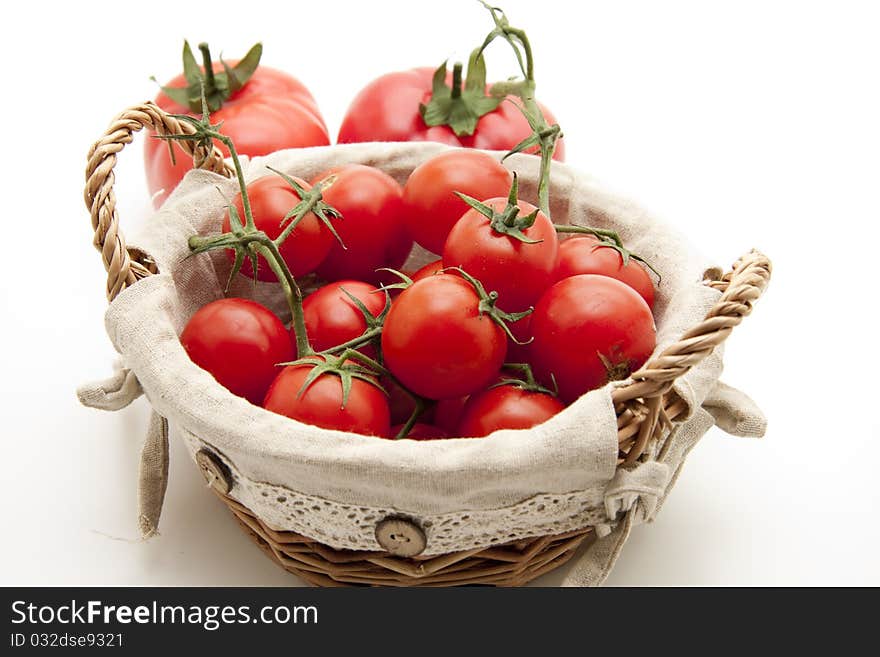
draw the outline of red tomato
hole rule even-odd
[[[551,221],[540,210],[533,225],[521,231],[529,240],[540,240],[535,243],[527,243],[496,231],[487,217],[472,208],[454,226],[447,239],[443,252],[443,261],[446,266],[458,266],[481,282],[488,292],[498,291],[498,307],[509,312],[523,311],[533,305],[551,284],[557,261],[558,241],[555,229]],[[493,198],[483,203],[499,213],[504,211],[508,202],[506,198]],[[526,201],[518,201],[519,216],[524,217],[537,209]]]
[[[465,395],[486,386],[498,372],[503,364],[507,346],[505,333],[491,318],[479,310],[480,298],[470,283],[457,276],[438,275],[421,280],[404,291],[393,304],[386,318],[381,342],[386,366],[401,383],[414,392],[430,399],[443,399]]]
[[[500,429],[528,429],[547,420],[564,409],[565,405],[553,396],[542,392],[528,391],[514,385],[500,385],[471,396],[464,408],[457,430],[456,435],[464,437],[482,437]]]
[[[427,278],[436,274],[441,271],[444,267],[442,259],[427,264],[412,274],[411,279],[414,283],[425,278]]]
[[[380,282],[386,279],[377,269],[384,267],[398,269],[403,264],[412,248],[412,241],[405,228],[402,210],[402,188],[393,178],[376,168],[353,164],[336,167],[314,178],[313,184],[335,173],[338,178],[323,191],[323,199],[342,214],[342,219],[333,224],[345,245],[345,249],[337,242],[331,246],[330,253],[318,269],[319,275],[328,280],[351,279]]]
[[[650,308],[641,296],[623,282],[604,276],[586,274],[563,279],[548,290],[536,305],[530,324],[534,339],[529,348],[530,359],[536,375],[547,387],[553,388],[553,375],[562,400],[569,403],[588,391],[602,386],[611,380],[623,379],[647,361],[655,346],[655,327]]]
[[[367,330],[367,322],[362,312],[345,292],[347,292],[364,304],[369,312],[375,317],[380,315],[386,304],[385,294],[372,285],[358,281],[347,280],[329,284],[308,295],[303,302],[303,310],[306,328],[310,343],[315,351],[323,351],[357,338]],[[359,349],[369,356],[374,358],[376,353],[375,347],[368,345]],[[295,332],[291,327],[291,339],[295,342]]]
[[[416,440],[427,440],[448,438],[449,436],[443,429],[429,424],[421,423],[416,423],[411,429],[406,437],[407,439]],[[389,438],[395,438],[403,427],[403,423],[392,427],[389,433]]]
[[[330,141],[324,121],[309,90],[297,79],[283,72],[261,65],[244,85],[224,102],[221,108],[211,114],[212,123],[222,123],[222,132],[233,140],[237,152],[241,155],[255,156],[266,155],[280,149],[328,145]],[[149,192],[154,196],[154,206],[159,207],[187,172],[192,169],[192,160],[177,143],[173,145],[176,163],[172,163],[167,141],[149,137],[144,146],[145,167]],[[176,114],[201,114],[171,100],[163,91],[155,99],[156,104],[166,112]],[[187,87],[187,81],[182,74],[169,81],[166,87]],[[213,67],[215,72],[223,71],[221,62],[214,62]],[[221,143],[215,143],[228,158],[227,150]],[[231,59],[230,67],[237,63]]]
[[[404,188],[403,196],[408,230],[415,240],[427,250],[441,254],[447,237],[454,224],[471,208],[453,192],[457,191],[480,200],[508,195],[512,181],[511,173],[494,157],[480,151],[468,150],[454,150],[439,154],[416,167],[410,175]]]
[[[297,226],[281,245],[279,250],[293,276],[298,277],[313,272],[329,253],[335,239],[330,231],[311,211],[301,219]],[[301,200],[294,189],[278,175],[270,175],[258,179],[247,186],[248,195],[256,228],[263,231],[271,239],[276,239],[283,231],[281,223],[285,215]],[[278,280],[264,258],[259,256],[257,278],[262,281],[272,282]],[[243,224],[245,219],[241,194],[232,199]],[[249,259],[245,259],[241,271],[244,276],[253,277],[253,268]],[[224,219],[222,229],[224,233],[230,231],[230,220],[228,212]],[[300,179],[293,178],[307,190],[311,189],[309,185]],[[236,254],[231,250],[226,250],[227,256],[232,262]]]
[[[202,307],[188,321],[180,337],[182,345],[193,362],[213,375],[218,382],[235,394],[241,396],[259,406],[266,392],[279,370],[277,364],[294,360],[295,354],[286,329],[278,317],[265,307],[253,301],[245,299],[230,298],[217,300]]]
[[[580,274],[597,274],[611,277],[627,284],[640,294],[649,307],[653,308],[655,293],[652,279],[646,267],[640,262],[631,257],[624,266],[622,255],[612,247],[606,246],[596,237],[589,235],[578,235],[562,241],[559,248],[559,260],[556,272],[556,280]]]
[[[266,409],[305,423],[329,429],[382,437],[387,436],[390,430],[389,408],[386,396],[379,388],[358,378],[353,378],[348,399],[343,406],[342,382],[339,376],[329,373],[320,374],[310,386],[300,394],[301,389],[313,366],[305,364],[285,367],[274,380],[265,397],[264,405]]]
[[[439,400],[436,404],[434,412],[434,424],[450,434],[454,434],[458,426],[464,408],[469,398],[468,396],[461,396],[459,397]]]
[[[497,108],[480,118],[473,135],[458,138],[449,126],[427,127],[420,114],[420,106],[430,101],[434,71],[429,68],[418,68],[407,71],[389,73],[373,81],[360,91],[349,107],[339,131],[337,143],[352,143],[372,141],[406,142],[413,141],[435,141],[451,145],[491,150],[509,151],[533,132],[515,103],[520,104],[519,98],[511,97],[499,104]],[[554,159],[564,161],[564,143],[559,139],[554,154]],[[549,125],[557,122],[550,111],[539,103]],[[447,85],[451,82],[451,75],[447,75]]]

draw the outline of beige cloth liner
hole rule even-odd
[[[155,409],[141,462],[139,525],[145,538],[155,533],[167,478],[167,419],[217,452],[249,483],[265,483],[339,504],[395,510],[418,519],[466,511],[496,512],[503,529],[505,511],[541,494],[568,493],[605,487],[605,523],[597,523],[597,539],[565,580],[568,585],[598,584],[604,579],[632,525],[651,519],[671,486],[689,449],[715,421],[726,431],[743,435],[761,435],[764,422],[759,410],[742,393],[717,382],[722,368],[720,348],[676,382],[675,390],[689,405],[688,419],[665,444],[658,462],[646,462],[626,471],[616,471],[617,427],[608,387],[591,392],[546,423],[529,431],[502,431],[482,440],[456,439],[426,442],[381,440],[319,429],[267,412],[228,392],[188,359],[177,337],[190,316],[201,306],[222,296],[230,265],[222,252],[186,258],[189,235],[218,233],[227,200],[237,192],[236,182],[212,173],[193,170],[131,245],[153,256],[160,272],[123,291],[106,311],[106,328],[125,365],[109,382],[82,387],[79,395],[84,404],[110,410],[120,408],[143,391]],[[637,207],[603,190],[594,179],[554,162],[551,209],[555,221],[615,228],[629,247],[659,267],[664,275],[655,304],[659,352],[702,318],[720,293],[699,283],[709,264],[693,252],[684,238]],[[449,147],[431,143],[417,144],[361,144],[285,151],[243,162],[247,181],[268,173],[264,164],[305,179],[343,161],[379,166],[402,183],[417,164]],[[284,305],[276,286],[237,278],[229,295],[256,297],[285,317]],[[534,200],[538,158],[519,155],[505,161],[521,177],[521,197]],[[540,512],[534,513],[534,526],[547,534]],[[410,265],[425,262],[427,254],[415,254]]]

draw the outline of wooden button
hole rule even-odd
[[[220,461],[214,453],[204,448],[196,452],[195,459],[199,467],[209,486],[217,492],[224,495],[228,494],[232,487],[232,480],[231,473],[226,465]]]
[[[426,537],[421,528],[409,519],[398,517],[390,517],[378,522],[375,531],[375,536],[380,546],[392,555],[403,557],[411,557],[419,554],[426,548]]]

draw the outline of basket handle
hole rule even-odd
[[[108,300],[112,301],[124,288],[156,272],[155,265],[141,252],[128,250],[120,227],[114,190],[115,175],[113,170],[117,161],[117,155],[124,146],[133,142],[133,134],[144,128],[154,131],[157,135],[192,134],[195,129],[187,123],[179,121],[150,101],[127,109],[116,117],[99,140],[94,143],[87,156],[84,198],[86,206],[90,213],[96,250],[100,251],[105,269],[108,274],[106,292]],[[228,177],[232,173],[216,146],[208,153],[194,141],[179,141],[180,147],[193,158],[195,168],[205,169]]]
[[[726,339],[737,325],[752,312],[753,306],[768,285],[772,269],[770,260],[760,252],[752,250],[737,261],[731,270],[720,279],[706,282],[711,286],[724,292],[702,321],[632,375],[632,381],[627,385],[614,390],[611,395],[618,414],[618,438],[627,463],[632,463],[640,457],[648,443],[660,433],[678,413],[683,412],[684,406],[671,389],[674,381],[698,364]]]

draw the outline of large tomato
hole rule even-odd
[[[294,277],[302,276],[315,270],[328,254],[334,241],[333,235],[317,216],[310,212],[304,216],[278,249]],[[256,228],[263,231],[271,239],[276,239],[284,230],[281,224],[284,217],[301,200],[295,190],[280,176],[269,174],[247,185],[248,196]],[[275,274],[261,255],[258,259],[257,277],[260,281],[277,281]],[[243,224],[245,219],[241,194],[234,197],[233,201]],[[254,276],[251,261],[246,258],[242,266],[241,273],[247,276]],[[230,231],[230,219],[228,213],[224,218],[222,229],[224,233]],[[302,180],[294,178],[305,190],[311,187]],[[231,250],[226,250],[227,255],[232,261],[236,254]]]
[[[655,346],[655,328],[652,313],[645,300],[629,286],[615,279],[599,275],[585,274],[566,278],[552,286],[541,298],[531,316],[530,329],[534,338],[527,351],[536,376],[549,388],[557,385],[561,399],[569,403],[588,391],[602,386],[611,380],[623,379],[647,361]]]
[[[558,239],[552,222],[538,210],[533,226],[522,229],[521,233],[529,243],[497,230],[506,226],[499,216],[508,207],[508,198],[495,198],[484,201],[484,205],[493,210],[493,220],[471,207],[455,225],[446,240],[442,259],[445,266],[459,267],[482,282],[488,292],[498,291],[498,306],[508,312],[524,311],[534,304],[551,284],[557,261]],[[524,201],[518,201],[519,219],[537,211],[535,207]]]
[[[394,302],[385,320],[381,344],[386,366],[397,379],[413,392],[430,399],[444,399],[468,394],[489,384],[503,364],[507,346],[505,333],[487,314],[480,311],[480,298],[472,284],[457,276],[437,275],[421,280],[404,291]]]
[[[383,268],[397,269],[404,263],[412,248],[412,240],[404,225],[401,186],[392,178],[378,169],[364,165],[350,164],[333,168],[315,177],[313,184],[334,174],[337,178],[323,190],[323,199],[342,214],[342,219],[333,224],[346,248],[338,243],[334,244],[318,270],[319,275],[328,280],[352,279],[378,282],[386,279],[376,269]]]
[[[337,346],[359,337],[367,330],[367,321],[363,313],[349,296],[349,294],[361,302],[374,317],[379,317],[386,304],[385,295],[374,286],[360,281],[347,280],[329,284],[308,295],[303,302],[303,311],[306,328],[310,343],[314,350],[321,351]],[[360,349],[366,354],[375,358],[376,349],[368,345]],[[295,340],[295,332],[291,327],[291,336]]]
[[[559,259],[555,276],[557,280],[580,274],[596,274],[608,276],[624,282],[638,292],[650,307],[653,308],[655,291],[652,279],[645,266],[631,256],[625,265],[621,253],[592,235],[577,235],[561,241],[559,249]]]
[[[455,434],[464,437],[482,437],[500,429],[528,429],[547,420],[564,409],[565,405],[555,397],[544,392],[526,390],[515,385],[506,384],[487,389],[483,392],[471,396],[465,406]]]
[[[322,373],[303,391],[303,387],[314,366],[310,364],[286,366],[273,381],[267,393],[263,404],[266,409],[305,423],[325,428],[367,435],[386,437],[390,431],[390,423],[388,403],[385,395],[377,386],[358,378],[353,378],[347,401],[343,399],[343,387],[341,378],[336,374]]]
[[[240,88],[223,99],[221,91],[206,84],[206,95],[221,106],[211,112],[211,123],[222,123],[222,132],[232,139],[239,154],[251,156],[265,155],[281,149],[325,145],[330,143],[325,123],[310,92],[300,81],[286,73],[264,66],[259,66]],[[154,197],[154,206],[159,207],[182,178],[192,167],[192,161],[178,145],[174,143],[175,163],[170,156],[168,142],[150,137],[145,144],[144,155],[148,189]],[[156,96],[155,103],[167,113],[201,115],[201,106],[198,98],[199,78],[204,76],[205,66],[198,67],[192,59],[187,67],[185,54],[185,69],[189,68],[190,75],[181,74],[169,81],[166,87],[190,89],[194,101],[184,105],[174,100],[164,91]],[[213,62],[210,68],[217,74],[224,70],[220,62]],[[251,62],[258,45],[244,59]],[[230,156],[223,144],[215,143],[225,155]],[[239,63],[234,60],[227,63],[233,67]],[[261,47],[256,55],[257,62],[261,53]]]
[[[470,207],[453,192],[457,191],[480,200],[505,196],[511,187],[511,174],[496,158],[482,152],[473,150],[452,150],[438,155],[424,162],[413,170],[406,183],[403,196],[407,226],[415,241],[430,251],[441,254],[448,235],[453,226]]]
[[[202,307],[190,318],[180,337],[182,345],[194,363],[211,373],[219,383],[235,394],[243,397],[255,404],[261,404],[268,388],[279,371],[277,364],[291,361],[294,357],[293,347],[286,329],[278,317],[262,305],[247,299],[230,298],[217,300]]]
[[[431,101],[434,70],[425,67],[383,75],[363,88],[350,105],[341,125],[337,141],[342,144],[372,141],[404,142],[415,141],[435,141],[447,144],[479,149],[508,151],[533,133],[519,107],[520,99],[510,96],[493,110],[479,118],[472,135],[458,137],[448,125],[427,126],[420,113],[420,107]],[[558,140],[553,159],[564,161],[564,140]],[[548,124],[556,123],[551,111],[539,104]],[[447,84],[452,83],[452,77],[447,75]]]

